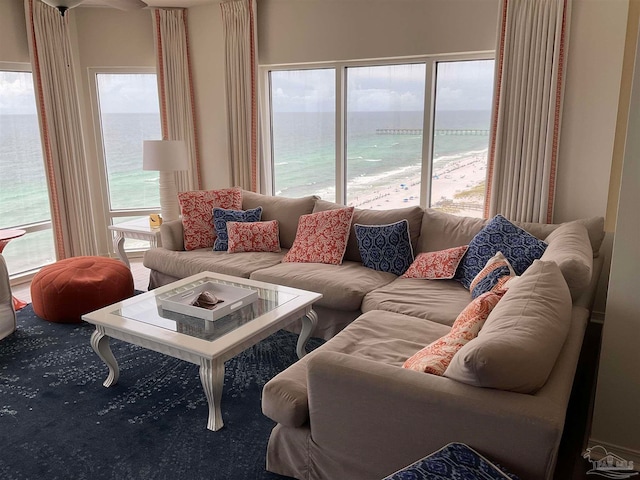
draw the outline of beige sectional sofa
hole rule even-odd
[[[402,369],[404,361],[423,347],[448,333],[456,318],[471,301],[470,292],[456,280],[428,280],[404,278],[363,267],[352,231],[342,265],[282,263],[281,259],[294,242],[297,220],[303,214],[339,207],[312,197],[297,199],[274,198],[243,191],[243,209],[263,206],[263,220],[279,220],[282,253],[230,253],[207,250],[183,251],[181,222],[168,222],[162,226],[162,247],[146,251],[144,265],[151,269],[151,288],[204,270],[209,270],[321,292],[324,298],[314,307],[320,317],[316,334],[330,340],[267,383],[263,393],[263,412],[277,423],[271,435],[267,455],[267,470],[300,479],[374,479],[383,477],[453,441],[466,443],[525,480],[552,477],[575,371],[601,267],[598,254],[603,236],[603,218],[592,218],[559,225],[523,224],[519,226],[549,244],[542,258],[511,287],[490,316],[466,355],[457,357],[457,371],[443,377]],[[381,225],[407,218],[414,254],[467,245],[488,221],[413,207],[386,211],[356,210],[352,223]],[[497,347],[475,365],[478,347],[496,346],[495,331],[508,333],[497,335]],[[556,305],[546,300],[556,296]]]

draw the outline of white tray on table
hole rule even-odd
[[[250,304],[258,299],[258,291],[251,289],[243,288],[212,282],[206,282],[192,289],[168,297],[160,300],[161,307],[165,310],[176,312],[191,316],[213,321],[223,317],[242,307]],[[204,290],[210,292],[222,301],[210,309],[190,305]]]

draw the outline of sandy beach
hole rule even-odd
[[[481,217],[483,213],[481,207],[483,199],[481,194],[470,195],[456,198],[456,194],[469,191],[485,182],[487,158],[487,151],[470,152],[464,156],[448,163],[444,167],[434,169],[432,176],[432,207],[454,212],[465,216]],[[354,206],[363,209],[380,209],[399,208],[420,204],[420,180],[419,173],[416,173],[413,178],[403,183],[391,185],[371,185],[371,193],[367,195],[360,195],[350,203]]]

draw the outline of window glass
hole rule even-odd
[[[45,172],[32,76],[31,72],[17,71],[0,71],[0,229],[22,229],[28,231],[22,238],[12,240],[7,244],[3,252],[10,274],[14,275],[38,268],[43,265],[55,261],[55,252],[50,222],[51,218],[47,181]]]
[[[430,206],[447,212],[468,216],[483,217],[486,173],[493,86],[493,60],[475,60],[473,61],[437,62],[436,76],[432,182],[430,192]]]
[[[292,70],[272,71],[270,77],[273,181],[275,194],[288,197],[298,197],[315,194],[326,200],[335,201],[336,189],[335,165],[336,161],[335,148],[335,69],[313,69],[311,70]]]
[[[159,207],[159,172],[143,170],[142,165],[143,140],[161,140],[161,132],[156,75],[135,73],[97,73],[97,84],[103,154],[105,163],[110,211]]]
[[[420,200],[420,180],[422,156],[425,82],[425,63],[417,64],[353,67],[347,68],[347,128],[346,132],[347,204],[362,208],[393,208],[410,205],[418,205]]]
[[[493,89],[493,60],[445,60],[426,57],[406,64],[337,65],[333,68],[270,70],[271,160],[275,194],[294,197],[314,194],[326,199],[362,208],[386,209],[421,204],[459,215],[482,216]],[[420,183],[427,171],[432,172],[427,186]],[[336,111],[335,105],[344,105],[344,111]],[[338,125],[344,125],[343,130],[335,132]],[[336,183],[344,180],[344,188]],[[432,132],[433,138],[423,137]]]

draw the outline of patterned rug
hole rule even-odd
[[[222,479],[272,480],[285,478],[265,471],[265,455],[268,438],[274,423],[261,413],[260,402],[262,387],[268,380],[294,362],[297,336],[285,331],[278,332],[226,363],[222,403],[224,428],[216,433],[206,429],[208,410],[196,365],[116,340],[111,339],[111,347],[120,367],[119,383],[109,389],[101,386],[108,373],[106,367],[91,348],[89,340],[94,327],[88,324],[56,324],[38,319],[30,305],[18,313],[18,330],[0,342],[0,478],[4,480],[49,479],[175,480]],[[309,346],[316,347],[322,342],[313,338]]]

